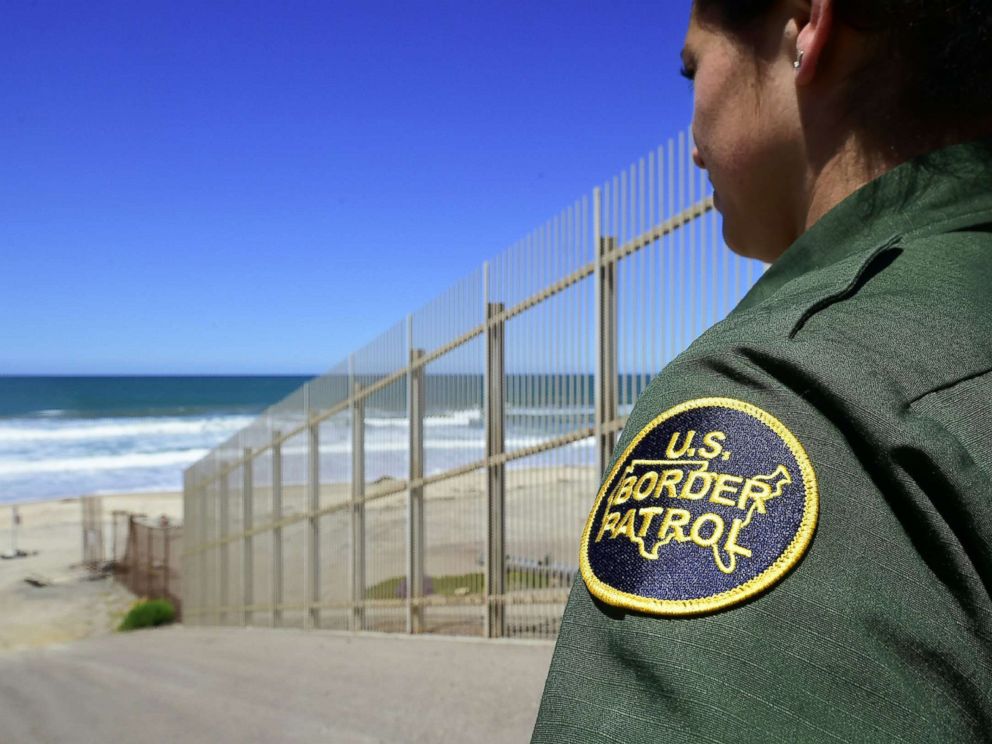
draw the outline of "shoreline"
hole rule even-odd
[[[118,498],[131,500],[143,497],[161,497],[177,495],[182,498],[182,490],[154,487],[147,489],[129,489],[120,491],[90,492],[75,495],[43,497],[36,499],[32,499],[8,501],[0,501],[0,513],[12,507],[31,507],[41,504],[68,503],[78,502],[85,498],[97,496],[106,499],[113,499]],[[7,523],[0,521],[0,528]]]

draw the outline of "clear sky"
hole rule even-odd
[[[677,69],[690,0],[323,0],[316,2],[1,1],[0,6],[0,374],[310,374],[324,371],[631,162],[690,124],[691,91]]]

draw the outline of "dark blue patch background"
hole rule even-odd
[[[590,533],[587,555],[592,572],[605,584],[627,593],[659,600],[692,600],[720,594],[743,584],[762,573],[780,557],[795,536],[802,521],[805,505],[806,485],[796,459],[784,441],[766,424],[744,412],[723,407],[702,407],[674,416],[656,427],[642,439],[622,463],[598,507]],[[723,449],[732,453],[727,462],[718,457],[709,466],[710,472],[727,473],[745,478],[771,474],[781,464],[788,469],[792,483],[784,487],[782,495],[769,500],[766,515],[756,512],[751,524],[740,532],[738,544],[751,550],[752,558],[738,556],[736,570],[729,575],[721,572],[714,562],[711,548],[700,548],[691,542],[681,543],[674,540],[660,549],[657,561],[642,558],[636,546],[624,534],[610,540],[608,531],[599,543],[594,543],[611,491],[631,460],[663,460],[673,432],[681,432],[680,447],[688,430],[697,431],[692,447],[703,447],[702,438],[707,432],[720,430],[728,435]],[[663,497],[624,504],[619,510],[622,514],[632,506],[659,506],[686,509],[696,518],[707,511],[724,517],[726,527],[718,545],[722,546],[734,518],[744,518],[746,511],[711,503],[708,496],[698,501]],[[656,518],[645,538],[645,549],[651,550],[663,515]],[[709,535],[712,528],[708,526],[703,534]]]

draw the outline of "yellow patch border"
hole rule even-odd
[[[613,606],[668,617],[681,617],[701,614],[731,607],[759,594],[780,580],[795,566],[805,553],[816,530],[819,508],[819,497],[815,474],[807,452],[793,434],[775,417],[754,405],[732,398],[711,397],[691,400],[669,409],[655,418],[639,432],[616,461],[602,485],[584,528],[579,558],[581,574],[590,592],[599,599]],[[745,413],[764,423],[776,433],[790,450],[798,463],[806,490],[803,518],[794,538],[775,562],[760,574],[741,585],[721,593],[690,600],[663,600],[645,597],[621,591],[599,580],[593,572],[588,560],[589,541],[595,519],[608,488],[635,448],[645,436],[665,421],[685,412],[700,408],[727,408]]]

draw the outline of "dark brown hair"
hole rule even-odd
[[[918,152],[950,140],[992,134],[992,0],[835,0],[835,21],[876,37],[873,55],[848,84],[848,106],[855,124],[873,148]],[[713,24],[744,38],[768,14],[783,0],[694,0],[694,11],[702,22]]]

